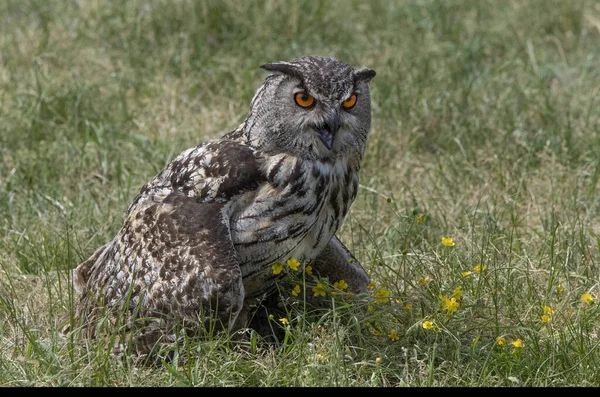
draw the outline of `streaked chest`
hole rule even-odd
[[[347,161],[341,160],[333,164],[318,162],[303,162],[292,156],[279,155],[272,158],[265,164],[265,172],[269,181],[261,186],[258,191],[246,197],[237,208],[232,209],[231,224],[232,239],[238,253],[243,275],[255,272],[259,269],[278,261],[283,261],[293,257],[304,263],[312,261],[330,240],[341,225],[357,192],[358,182],[358,172],[349,167]]]

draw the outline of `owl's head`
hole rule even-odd
[[[265,64],[260,67],[271,72],[254,96],[244,129],[251,146],[271,154],[286,152],[304,159],[331,162],[343,157],[354,156],[362,158],[371,121],[371,108],[368,82],[375,76],[375,71],[365,68],[356,69],[336,59],[313,56],[307,56],[290,61]]]

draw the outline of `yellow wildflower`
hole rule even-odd
[[[298,296],[301,291],[301,289],[300,285],[297,284],[293,289],[291,293],[292,293],[293,296]]]
[[[421,278],[417,279],[417,281],[420,285],[424,285],[428,284],[431,280],[431,278],[427,277],[423,277],[425,278]]]
[[[594,300],[594,299],[591,293],[585,293],[581,295],[580,300],[585,303],[590,304],[592,304]]]
[[[496,343],[500,346],[505,346],[506,344],[506,339],[501,336],[497,336],[499,337],[496,337]]]
[[[384,303],[389,301],[389,296],[391,295],[390,291],[385,288],[386,287],[382,287],[373,295],[376,297],[378,297],[377,302],[380,303]]]
[[[412,309],[412,304],[410,303],[406,303],[404,306],[404,310],[409,311]]]
[[[314,296],[318,296],[320,295],[324,297],[326,296],[325,286],[323,284],[319,282],[315,287],[312,287],[312,290],[314,294]]]
[[[325,355],[324,355],[320,353],[318,353],[317,355],[317,359],[320,363],[321,362],[325,360]]]
[[[399,337],[395,330],[391,329],[389,334],[389,338],[392,342],[395,341],[399,340]]]
[[[272,265],[272,270],[273,274],[277,275],[283,271],[283,266],[281,263],[277,262],[276,263]]]
[[[335,282],[333,286],[338,289],[341,290],[346,290],[348,287],[347,283],[342,279],[337,282]]]
[[[416,223],[418,224],[422,222],[423,220],[423,215],[419,215],[416,219]]]
[[[427,320],[422,323],[422,327],[425,329],[433,329],[434,327],[434,325],[432,321]]]
[[[557,292],[559,293],[563,293],[565,290],[564,286],[563,286],[559,284],[557,287]]]
[[[312,266],[308,265],[310,266],[306,266],[305,271],[307,274],[312,275],[312,268],[313,270]]]
[[[456,300],[460,300],[462,296],[462,286],[459,286],[453,290],[453,294],[452,294],[451,298],[455,298]]]
[[[544,323],[546,323],[550,321],[551,317],[549,315],[545,314],[541,316],[541,321]]]
[[[443,311],[454,312],[459,308],[460,304],[455,297],[449,298],[445,295],[441,296],[440,297],[440,298],[442,302],[442,309]]]
[[[483,266],[479,264],[475,266],[473,270],[477,273],[480,273],[486,270],[487,267],[485,266]]]
[[[553,315],[555,312],[552,308],[546,305],[542,307],[545,314],[549,315]]]
[[[452,238],[448,237],[442,237],[441,241],[444,246],[451,247],[455,246],[455,243]]]
[[[380,364],[381,364],[383,360],[382,357],[377,357],[375,361],[375,363],[379,365]]]
[[[288,259],[287,263],[290,268],[295,271],[297,271],[300,265],[296,258],[290,258],[292,259]]]
[[[467,277],[473,273],[470,271],[465,271],[460,274],[464,277]]]
[[[372,289],[375,288],[376,284],[374,281],[370,281],[368,285],[368,289]]]
[[[525,346],[520,338],[511,342],[511,345],[518,349],[522,348]]]
[[[280,319],[281,323],[285,326],[289,325],[289,323],[288,319],[284,317],[285,318],[282,318]]]
[[[375,308],[371,305],[370,304],[367,308],[367,311],[372,314],[373,313],[375,312]]]

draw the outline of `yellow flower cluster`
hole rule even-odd
[[[296,258],[290,258],[292,259],[288,259],[287,263],[290,268],[295,271],[297,271],[300,265]]]
[[[473,271],[465,271],[461,272],[462,277],[466,277],[470,276],[474,272],[479,274],[480,273],[481,273],[487,269],[488,268],[484,265],[476,264],[478,265],[474,266]]]
[[[301,265],[299,261],[295,258],[291,258],[287,260],[287,264],[292,270],[297,271]],[[283,265],[279,262],[277,262],[272,265],[272,272],[276,275],[281,273],[284,269]],[[308,274],[312,274],[312,267],[308,266],[305,270]]]
[[[320,282],[319,281],[315,287],[312,287],[312,289],[314,296],[321,296],[325,297],[326,295],[325,285]]]
[[[516,355],[524,346],[524,345],[523,341],[519,338],[515,340],[514,340],[510,343],[513,347],[511,353]],[[507,341],[504,337],[500,336],[499,336],[497,337],[496,338],[496,343],[501,347],[503,347],[507,345]]]
[[[281,263],[277,262],[276,263],[272,265],[272,271],[274,275],[276,275],[280,274],[283,270],[283,266]]]
[[[460,304],[455,297],[449,298],[445,295],[441,296],[440,297],[443,311],[447,311],[450,313],[457,311],[460,305]]]
[[[299,284],[297,284],[293,289],[291,293],[292,293],[293,296],[298,296],[301,291],[301,288]]]
[[[580,300],[585,303],[587,304],[591,304],[594,302],[594,298],[591,293],[585,293],[581,295]]]
[[[451,237],[442,237],[441,241],[444,246],[451,247],[455,246],[455,243]]]
[[[544,323],[547,323],[552,320],[551,319],[552,317],[551,316],[556,312],[550,306],[544,305],[543,308],[544,313],[541,317],[541,321]]]
[[[337,289],[342,291],[347,289],[348,287],[347,283],[343,280],[338,280],[340,281],[335,282],[333,286]],[[331,294],[332,296],[336,296],[337,294],[337,292],[336,291],[332,291]]]
[[[427,320],[422,322],[422,328],[426,329],[427,330],[432,330],[437,332],[441,332],[441,329],[433,322],[429,320]]]
[[[446,295],[439,295],[441,302],[441,306],[443,311],[447,311],[450,313],[457,311],[460,305],[459,301],[462,296],[462,287],[458,285],[453,291],[453,293],[450,298]]]
[[[483,265],[482,265],[479,264],[474,267],[474,271],[477,273],[480,273],[486,270],[487,267]]]
[[[381,287],[378,291],[374,293],[374,296],[378,298],[377,299],[376,302],[381,303],[385,303],[389,301],[389,297],[391,294],[389,290],[384,287]]]
[[[541,317],[541,321],[544,323],[548,323],[551,319],[552,318],[548,315],[542,315]]]

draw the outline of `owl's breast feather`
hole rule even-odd
[[[267,160],[264,173],[269,177],[256,191],[247,193],[239,198],[230,208],[230,225],[231,235],[239,260],[245,285],[249,293],[277,280],[269,267],[276,262],[283,262],[293,257],[303,263],[311,263],[329,242],[342,223],[345,215],[355,195],[358,182],[357,174],[347,167],[347,163],[335,164],[302,161],[294,157],[279,155]]]

